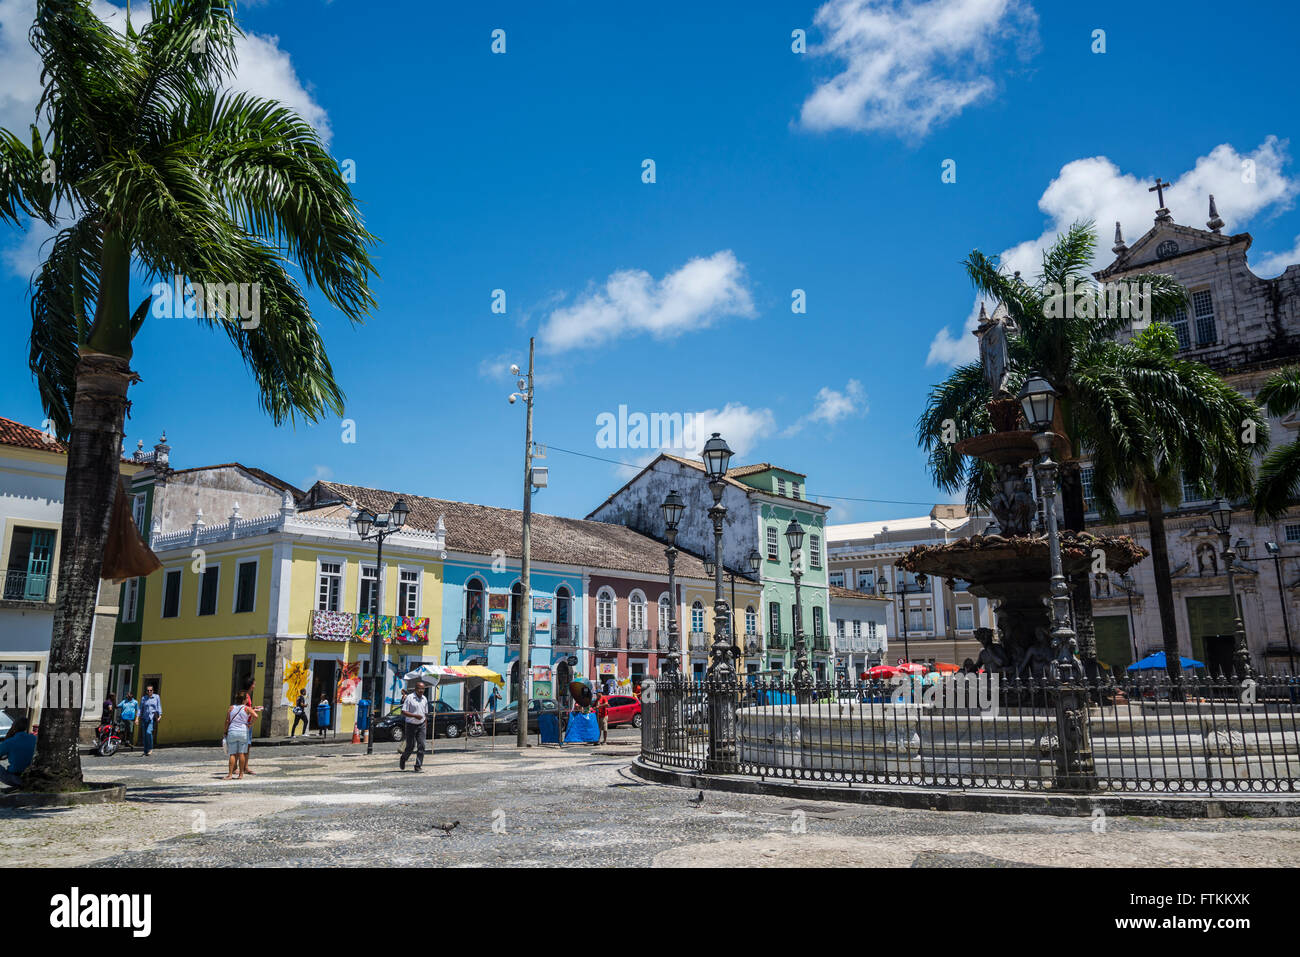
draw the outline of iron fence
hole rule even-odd
[[[1293,793],[1300,791],[1300,679],[1286,675],[1256,677],[1244,683],[1226,678],[1195,678],[1176,683],[1161,675],[1066,683],[1045,679],[1001,680],[984,675],[884,679],[857,684],[818,682],[801,689],[793,680],[661,680],[643,703],[642,758],[648,764],[684,770],[851,785],[885,785],[969,789],[1192,793],[1222,792]]]

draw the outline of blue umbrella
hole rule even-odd
[[[1164,669],[1168,666],[1164,650],[1152,654],[1145,658],[1128,666],[1127,670],[1131,671],[1138,670],[1147,670]],[[1186,657],[1179,657],[1180,667],[1185,669],[1205,667],[1203,663]]]

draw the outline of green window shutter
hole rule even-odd
[[[1111,615],[1107,616],[1095,616],[1093,620],[1095,629],[1098,660],[1118,673],[1122,673],[1133,660],[1132,645],[1129,630],[1129,622],[1126,615]]]

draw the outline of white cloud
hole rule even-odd
[[[1130,245],[1153,225],[1156,196],[1148,191],[1155,178],[1122,172],[1110,158],[1099,156],[1075,160],[1065,165],[1042,194],[1038,204],[1049,223],[1038,237],[1021,242],[1001,252],[999,258],[1007,272],[1020,271],[1030,281],[1039,273],[1043,251],[1075,221],[1091,219],[1097,222],[1098,248],[1094,269],[1111,263],[1114,223],[1120,221],[1125,239]],[[1200,158],[1166,190],[1165,200],[1176,222],[1202,229],[1208,218],[1208,197],[1213,193],[1226,232],[1238,231],[1245,223],[1262,214],[1274,215],[1290,207],[1300,187],[1300,181],[1287,177],[1282,170],[1289,161],[1285,142],[1272,135],[1251,153],[1240,153],[1229,144],[1221,144]],[[975,360],[979,351],[974,335],[979,304],[977,299],[957,336],[944,326],[931,343],[926,365],[952,365]],[[1243,181],[1244,163],[1253,163],[1253,182]],[[1265,257],[1260,269],[1283,257]]]
[[[694,412],[696,447],[691,453],[681,453],[686,457],[698,457],[705,443],[714,432],[720,433],[736,456],[734,461],[743,462],[750,454],[761,440],[770,436],[776,431],[776,420],[770,408],[752,409],[742,404],[728,403],[722,410],[711,409]]]
[[[1266,253],[1259,262],[1251,265],[1252,272],[1263,278],[1273,278],[1281,274],[1288,267],[1294,264],[1300,264],[1300,236],[1297,236],[1293,247],[1289,250],[1279,253]]]
[[[861,382],[855,379],[849,379],[843,391],[824,386],[817,393],[813,410],[783,431],[781,436],[788,437],[797,434],[808,424],[817,423],[830,426],[850,417],[867,414],[868,409],[866,392]]]
[[[544,348],[554,352],[598,346],[613,339],[647,333],[662,339],[705,328],[725,316],[753,317],[755,313],[743,266],[731,250],[722,250],[706,258],[696,258],[657,281],[645,270],[621,270],[610,275],[600,289],[590,289],[569,306],[556,309],[542,322],[539,337]]]
[[[35,107],[40,95],[40,61],[28,40],[28,32],[35,17],[35,0],[0,0],[0,63],[5,64],[0,76],[0,128],[9,129],[25,142],[30,141],[29,127],[35,118]],[[332,135],[328,115],[297,76],[288,53],[278,48],[278,38],[249,33],[237,41],[238,68],[230,88],[277,100],[294,109],[317,130],[327,145]],[[21,240],[7,242],[2,255],[7,268],[26,280],[41,263],[40,246],[54,232],[34,220]],[[125,8],[97,0],[91,6],[98,17],[121,32],[125,28]],[[132,26],[138,29],[149,21],[148,8],[137,4],[131,11]]]
[[[991,94],[996,83],[982,70],[1013,45],[1025,53],[1037,44],[1036,13],[1021,0],[832,0],[818,10],[813,20],[827,38],[810,52],[844,61],[843,71],[818,86],[801,107],[801,122],[806,128],[821,131],[836,129],[892,132],[910,139],[921,138],[971,104]]]
[[[318,464],[313,467],[315,468],[302,487],[309,490],[317,481],[331,481],[334,477],[334,472],[329,466]]]

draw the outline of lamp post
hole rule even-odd
[[[531,597],[530,588],[531,500],[534,482],[532,462],[533,458],[532,440],[534,399],[534,361],[535,339],[530,337],[527,379],[519,378],[517,384],[519,391],[510,395],[507,400],[513,405],[519,397],[526,402],[526,431],[521,550],[521,580],[522,624],[520,629],[519,680],[517,703],[519,718],[516,746],[520,748],[527,747],[528,724],[527,720],[530,654]],[[511,365],[511,374],[518,376],[520,371],[518,365]]]
[[[802,575],[802,546],[805,535],[805,531],[796,518],[792,517],[785,531],[785,535],[790,552],[791,574],[794,584],[794,600],[792,624],[794,629],[795,647],[795,666],[794,683],[798,700],[802,703],[810,699],[814,681],[810,671],[803,626],[800,587]]]
[[[364,541],[374,540],[377,544],[376,581],[374,598],[372,604],[372,624],[370,658],[370,674],[372,715],[367,734],[367,754],[373,754],[374,733],[377,723],[383,716],[383,698],[384,690],[380,676],[380,670],[383,663],[383,645],[378,632],[380,612],[379,597],[383,578],[382,551],[384,539],[400,531],[405,524],[409,513],[409,508],[402,498],[398,498],[387,513],[375,514],[362,507],[354,519],[354,525],[359,536]]]
[[[890,596],[896,607],[896,616],[902,625],[902,635],[904,642],[905,660],[911,663],[906,603],[907,587],[905,582],[901,584],[899,589],[891,594],[888,581],[883,578],[877,583],[877,592],[881,597]],[[901,605],[898,600],[901,595],[902,599]]]
[[[665,536],[668,543],[665,552],[668,566],[669,602],[669,650],[660,667],[660,684],[664,686],[668,696],[666,720],[664,726],[670,747],[677,741],[679,723],[680,679],[680,653],[677,614],[677,591],[675,573],[675,565],[678,551],[675,545],[680,520],[685,508],[684,500],[676,490],[671,490],[661,506],[665,524]],[[653,727],[658,727],[658,722],[650,722]]]
[[[1133,662],[1139,661],[1132,603],[1136,585],[1135,579],[1129,573],[1123,573],[1120,578],[1121,587],[1126,593],[1128,609],[1131,642],[1133,647]]]
[[[1236,559],[1236,553],[1231,544],[1231,506],[1220,497],[1212,506],[1210,512],[1211,521],[1221,540],[1226,573],[1228,578],[1230,599],[1234,616],[1234,668],[1238,678],[1243,680],[1251,676],[1250,656],[1243,622],[1237,598],[1233,565]]]
[[[730,586],[731,609],[733,632],[736,630],[737,604],[735,587],[737,577],[735,571],[723,567],[723,572]],[[756,549],[752,549],[746,559],[752,574],[756,576],[761,565],[762,559]],[[703,561],[708,578],[713,578],[715,574],[715,563],[713,559],[707,558]],[[742,648],[742,653],[746,655],[756,652],[747,645]]]
[[[1077,657],[1077,641],[1069,618],[1070,596],[1063,570],[1056,510],[1056,499],[1058,466],[1050,456],[1055,434],[1051,432],[1057,396],[1050,383],[1037,373],[1030,373],[1018,397],[1041,458],[1036,468],[1047,526],[1051,575],[1050,590],[1052,613],[1051,641],[1055,655],[1050,672],[1054,680],[1059,743],[1058,778],[1062,787],[1091,790],[1096,788],[1095,770],[1087,721],[1087,700],[1081,664]]]
[[[714,530],[714,578],[715,590],[714,613],[715,637],[711,648],[712,662],[709,671],[712,687],[710,696],[710,757],[713,769],[725,771],[734,766],[736,755],[734,711],[729,697],[734,690],[735,675],[728,606],[723,596],[723,524],[727,510],[721,503],[725,487],[724,479],[733,453],[718,433],[713,433],[702,449],[703,462],[714,504],[708,511]]]

